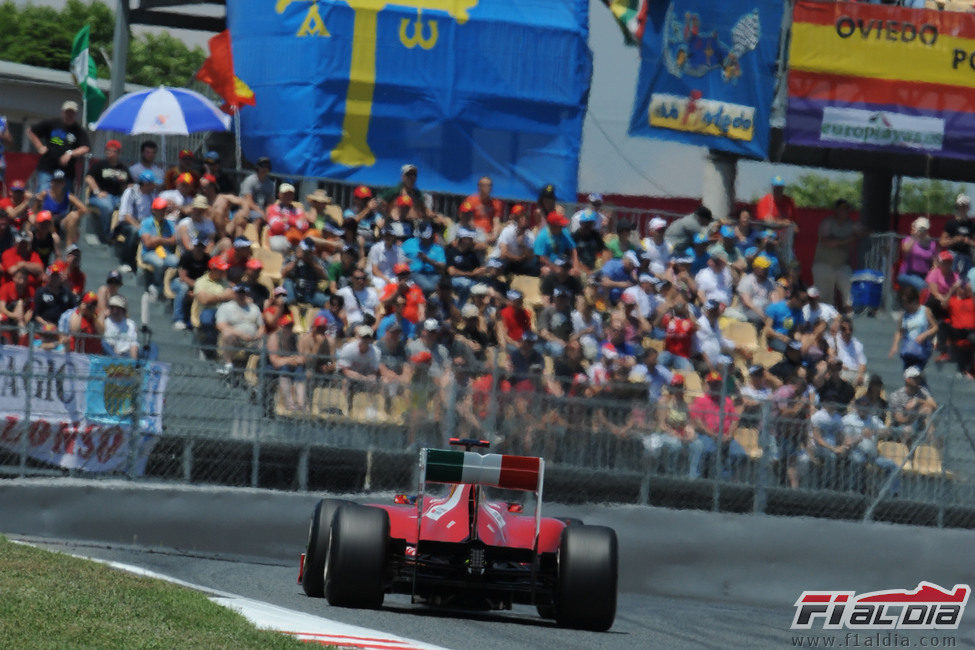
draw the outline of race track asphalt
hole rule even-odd
[[[517,606],[510,612],[486,612],[446,611],[410,604],[408,596],[388,595],[381,610],[354,610],[330,607],[325,600],[307,598],[296,583],[297,563],[286,565],[276,558],[219,559],[174,551],[156,551],[55,540],[31,540],[49,549],[129,564],[198,584],[346,623],[362,626],[454,649],[510,650],[517,648],[536,648],[540,650],[670,648],[792,648],[789,624],[794,610],[789,607],[779,609],[621,592],[616,622],[608,634],[560,629],[553,622],[540,619],[531,607]]]
[[[620,593],[616,622],[608,634],[561,629],[537,616],[533,608],[518,606],[513,611],[494,613],[443,611],[410,604],[407,596],[390,596],[378,611],[332,608],[324,600],[306,598],[296,582],[298,557],[306,542],[308,516],[319,495],[268,491],[59,479],[0,481],[0,532],[64,552],[134,565],[195,584],[319,616],[458,650],[530,648],[558,650],[612,648],[788,648],[801,634],[790,630],[795,600],[803,590],[847,589],[862,593],[883,589],[914,589],[922,579],[949,588],[958,584],[975,585],[974,533],[970,531],[809,519],[682,511],[630,506],[547,504],[547,516],[570,516],[615,528],[620,541]],[[954,636],[954,648],[975,647],[975,614],[969,611],[958,631],[938,631],[938,636]],[[918,648],[922,633],[914,632],[900,636]],[[357,496],[360,501],[385,501],[390,495]],[[838,632],[835,647],[844,647],[845,631]],[[822,639],[823,630],[813,630],[809,635]]]

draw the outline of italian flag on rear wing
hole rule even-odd
[[[530,457],[494,454],[483,455],[473,452],[428,449],[426,459],[425,481],[445,483],[475,483],[495,486],[503,488],[534,491],[538,489],[541,459],[536,457]]]

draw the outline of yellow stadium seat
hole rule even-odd
[[[732,320],[726,326],[722,326],[722,332],[724,336],[733,341],[739,350],[744,350],[755,351],[758,347],[758,341],[756,332],[754,326],[750,323],[742,321]]]
[[[175,296],[170,285],[172,281],[176,276],[178,272],[177,267],[170,267],[164,272],[163,283],[163,293],[166,298],[170,300],[174,300]]]
[[[930,445],[921,445],[916,449],[912,464],[913,470],[922,475],[928,476],[941,475],[943,471],[941,453],[939,449]]]
[[[511,288],[521,292],[524,297],[524,305],[531,310],[534,306],[543,304],[543,299],[540,288],[540,279],[536,277],[523,275],[517,275],[512,278],[511,284]]]
[[[685,381],[685,391],[688,395],[695,394],[699,394],[703,392],[703,383],[700,376],[696,371],[691,370],[689,371],[681,371],[681,373],[684,377]]]
[[[739,442],[748,454],[750,458],[755,459],[760,458],[763,454],[759,441],[759,431],[753,428],[739,427],[735,434],[735,440]]]
[[[910,464],[905,465],[904,462],[907,458],[909,450],[907,446],[902,443],[891,441],[882,441],[877,444],[879,454],[906,468],[910,468]]]
[[[259,246],[252,247],[252,256],[263,264],[263,269],[262,274],[267,276],[275,282],[281,281],[281,270],[283,263],[283,257],[281,254]]]
[[[755,364],[761,365],[768,368],[782,360],[783,356],[780,352],[759,348],[754,355],[752,361]]]
[[[249,222],[245,227],[244,232],[244,236],[253,243],[259,245],[260,235],[254,222]]]

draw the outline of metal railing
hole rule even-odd
[[[264,345],[232,355],[235,366],[225,377],[217,373],[223,364],[193,358],[189,351],[168,347],[161,360],[121,360],[90,356],[79,362],[69,351],[0,346],[0,409],[9,426],[0,433],[0,473],[16,476],[107,476],[293,490],[362,491],[411,488],[419,448],[442,445],[453,435],[484,437],[500,452],[544,456],[548,462],[546,494],[554,500],[631,502],[672,507],[894,521],[931,525],[975,527],[975,443],[961,414],[949,404],[909,425],[893,425],[889,415],[860,438],[845,415],[857,413],[853,406],[825,414],[808,396],[783,404],[775,400],[745,401],[730,366],[720,392],[708,399],[690,372],[684,405],[647,398],[654,386],[624,381],[596,386],[544,374],[514,375],[499,362],[463,368],[405,364],[413,370],[402,379],[351,380],[340,371],[319,374],[311,369],[275,368]],[[8,394],[14,387],[30,387],[17,402]],[[145,381],[150,371],[166,377],[164,383]],[[76,402],[63,399],[72,385]],[[830,449],[816,442],[828,437]]]

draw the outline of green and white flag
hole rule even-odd
[[[89,52],[89,41],[90,29],[89,25],[85,25],[76,35],[73,42],[70,70],[75,82],[85,97],[86,109],[85,119],[89,122],[93,122],[99,117],[106,103],[106,95],[96,86],[97,71],[94,59]]]

